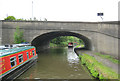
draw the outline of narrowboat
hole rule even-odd
[[[9,49],[6,49],[0,50],[0,79],[4,81],[5,80],[10,79],[14,79],[24,71],[28,69],[29,66],[30,68],[37,59],[37,56],[35,47],[33,46],[24,46],[22,47],[17,47]]]
[[[73,43],[71,42],[72,43],[68,43],[68,47],[73,47]]]

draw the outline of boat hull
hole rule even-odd
[[[27,68],[32,66],[36,61],[38,57],[37,58],[36,50],[34,46],[30,46],[28,47],[24,47],[16,48],[8,50],[4,50],[3,54],[1,54],[0,59],[0,79],[3,81],[9,80],[10,81],[10,79],[14,79],[24,72],[24,70],[28,69]]]
[[[33,59],[29,61],[24,64],[12,72],[2,78],[2,81],[11,81],[15,79],[16,79],[26,71],[31,67],[37,62],[37,59]]]

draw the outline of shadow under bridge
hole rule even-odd
[[[72,32],[66,31],[53,31],[55,32],[51,32],[45,33],[43,34],[38,36],[32,40],[31,44],[36,47],[37,52],[39,52],[39,50],[41,50],[49,48],[49,44],[51,40],[57,37],[62,36],[73,36],[83,40],[85,44],[85,49],[91,50],[91,40],[87,38],[87,37],[82,35],[82,34]]]

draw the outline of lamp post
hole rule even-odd
[[[102,15],[103,17],[104,13],[97,13],[97,16],[101,16],[100,17],[102,20],[103,21]]]
[[[33,0],[32,2],[32,21],[33,19]]]
[[[100,30],[102,27],[102,26],[103,17],[101,16],[105,15],[103,13],[97,13],[97,15],[98,17],[99,15],[102,20],[100,24],[101,25],[98,29]]]

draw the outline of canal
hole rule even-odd
[[[92,78],[86,68],[82,66],[80,61],[78,57],[75,53],[72,48],[67,48],[68,47],[64,48],[51,48],[45,51],[38,54],[38,62],[33,66],[29,69],[23,74],[19,77],[17,78],[20,79],[90,79]]]

